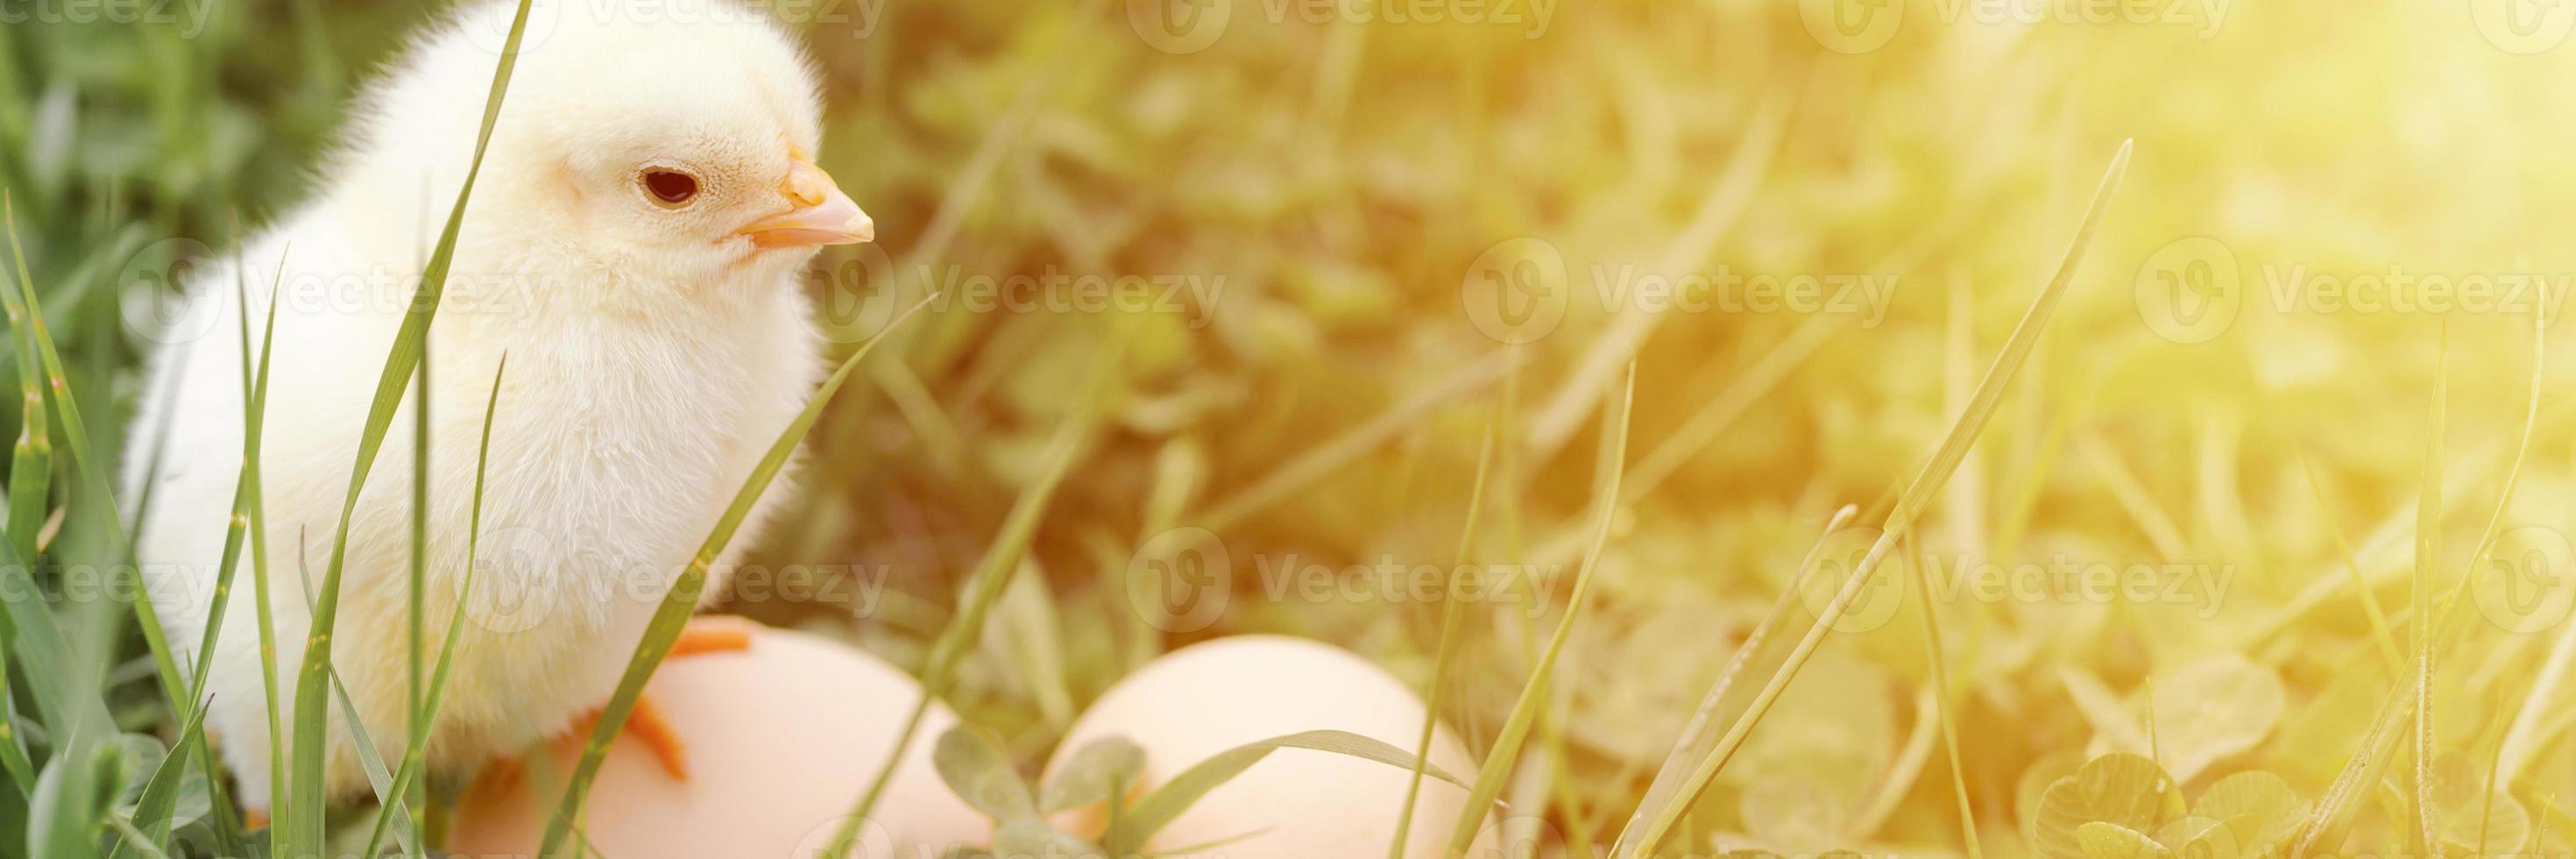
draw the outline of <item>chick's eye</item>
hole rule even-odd
[[[645,171],[642,175],[642,184],[649,194],[660,203],[670,206],[682,205],[694,198],[699,191],[699,182],[689,174],[671,170],[654,169]]]

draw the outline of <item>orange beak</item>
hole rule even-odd
[[[761,248],[784,248],[871,242],[874,238],[873,221],[818,167],[800,157],[794,160],[780,191],[792,206],[786,211],[760,218],[736,232],[750,237]]]

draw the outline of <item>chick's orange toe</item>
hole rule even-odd
[[[685,745],[650,696],[638,698],[621,729],[622,733],[644,746],[672,779],[682,781],[688,778]],[[574,757],[596,729],[602,713],[594,711],[580,720],[573,729],[554,740],[558,750]]]
[[[751,631],[746,621],[718,616],[700,616],[690,620],[668,654],[669,659],[712,653],[744,651],[750,649]]]

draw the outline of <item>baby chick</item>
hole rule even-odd
[[[720,0],[539,3],[467,211],[428,351],[432,381],[425,639],[435,645],[459,599],[467,618],[454,675],[428,745],[432,767],[456,774],[566,732],[607,700],[657,604],[769,445],[807,401],[825,365],[798,273],[820,245],[871,241],[874,225],[813,161],[819,143],[817,74],[789,37],[764,18]],[[366,91],[314,197],[187,286],[187,312],[207,333],[156,353],[147,390],[177,392],[137,420],[136,445],[164,445],[158,473],[128,472],[129,493],[151,485],[155,504],[136,550],[183,661],[213,660],[208,721],[247,803],[264,806],[272,778],[260,648],[246,559],[214,653],[191,653],[207,622],[238,473],[243,427],[237,280],[247,285],[254,348],[276,285],[274,348],[263,441],[264,492],[282,722],[291,722],[293,686],[372,393],[436,234],[466,174],[514,2],[478,2],[424,34]],[[333,654],[336,670],[379,755],[395,761],[407,735],[412,418],[408,399],[352,514]],[[492,438],[475,582],[461,594],[479,432],[495,367],[509,357]],[[366,787],[352,734],[331,703],[326,793],[346,800]],[[729,562],[717,563],[705,593],[720,593]],[[775,490],[762,498],[753,521],[779,501]]]

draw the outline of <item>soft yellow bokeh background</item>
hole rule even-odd
[[[1927,0],[1548,2],[1537,0],[1182,0],[1201,28],[1163,29],[1158,3],[842,2],[781,6],[821,61],[832,113],[823,162],[878,219],[880,246],[828,256],[815,285],[845,342],[873,331],[926,286],[1059,273],[1206,286],[1136,312],[934,304],[833,413],[812,444],[806,503],[764,539],[767,563],[842,565],[887,587],[866,609],[747,600],[743,612],[843,632],[900,661],[917,660],[1059,422],[1096,408],[1106,421],[1072,472],[956,703],[1028,760],[1043,755],[1086,700],[1152,655],[1208,636],[1260,630],[1323,637],[1427,685],[1441,612],[1423,599],[1295,595],[1277,569],[1450,565],[1487,432],[1501,440],[1472,555],[1479,569],[1538,569],[1528,589],[1470,606],[1463,660],[1441,708],[1481,757],[1572,591],[1603,419],[1636,344],[1627,494],[1513,803],[1553,839],[1608,842],[1696,703],[1842,504],[1873,524],[1937,441],[2066,249],[2101,173],[2125,140],[2135,149],[2052,325],[1915,540],[1941,567],[2202,570],[2228,585],[2175,598],[1936,598],[1964,787],[1988,855],[2030,854],[2035,794],[2089,751],[2152,752],[2192,797],[2229,772],[2275,771],[2307,802],[2326,792],[2399,674],[2374,636],[2362,581],[2411,659],[2415,505],[2429,458],[2447,480],[2433,585],[2481,570],[2458,653],[2437,676],[2435,734],[2445,815],[2481,815],[2477,783],[2500,757],[2515,773],[2495,805],[2567,850],[2576,782],[2565,686],[2548,667],[2576,597],[2569,343],[2556,318],[2520,489],[2497,528],[2521,569],[2474,563],[2532,395],[2533,302],[2576,286],[2574,7],[2531,0],[2332,4]],[[230,210],[255,218],[289,204],[344,92],[429,9],[306,2],[225,4],[200,35],[96,27],[7,33],[9,169],[44,272],[113,271],[133,243],[182,234],[222,245]],[[1965,853],[1919,613],[1888,579],[1825,646],[1691,817],[1688,847]],[[1886,301],[1857,308],[1673,307],[1601,299],[1623,275],[1872,283]],[[1194,526],[1222,545],[1225,611],[1174,630],[1131,590],[1142,546]],[[2500,284],[2501,294],[2451,311],[2335,299],[2327,280],[2376,294],[2392,277]],[[2406,847],[2411,757],[2361,799],[2348,850]],[[83,360],[121,368],[134,354],[111,322],[73,330]],[[1499,296],[1538,300],[1540,330],[1476,324]],[[1089,368],[1121,341],[1108,385],[1086,395]],[[1822,595],[1793,604],[1782,637],[1803,633]]]

